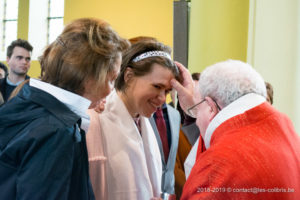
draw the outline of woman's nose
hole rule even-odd
[[[163,90],[161,90],[158,96],[159,100],[161,103],[162,105],[166,100],[166,92]]]

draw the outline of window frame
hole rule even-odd
[[[4,0],[2,7],[3,5],[2,23],[2,34],[1,38],[2,42],[1,50],[3,53],[6,49],[6,45],[7,46],[10,44],[6,44],[6,38],[7,38],[6,34],[7,24],[10,22],[16,22],[16,38],[14,39],[17,39],[18,31],[18,14],[19,14],[17,9],[17,14],[16,18],[7,18],[7,1],[9,0]],[[17,0],[17,5],[19,5],[19,0]]]
[[[50,32],[51,32],[50,28],[51,20],[62,19],[63,21],[64,17],[64,13],[63,12],[63,16],[50,16],[51,14],[51,4],[52,0],[48,0],[48,10],[47,25],[47,34],[46,38],[47,44],[48,46],[51,41],[50,40]]]

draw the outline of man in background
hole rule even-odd
[[[160,151],[162,160],[162,169],[163,173],[162,176],[161,189],[162,193],[161,197],[164,199],[166,198],[175,200],[175,183],[174,168],[175,164],[178,145],[179,134],[180,128],[180,115],[178,111],[174,108],[168,104],[164,103],[160,109],[159,107],[150,119],[150,122],[154,131]]]
[[[33,48],[28,41],[20,39],[18,39],[14,41],[7,47],[7,64],[9,68],[9,70],[8,75],[0,80],[0,90],[3,96],[4,102],[6,102],[10,95],[13,90],[21,83],[26,79],[28,79],[27,73],[30,67],[31,55]]]

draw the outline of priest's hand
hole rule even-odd
[[[179,102],[182,109],[187,113],[187,109],[193,105],[195,104],[194,93],[194,89],[195,87],[194,82],[189,71],[180,63],[179,62],[175,62],[175,63],[178,67],[181,74],[183,80],[182,83],[179,83],[176,79],[172,79],[171,82],[172,87],[177,91],[178,97]]]

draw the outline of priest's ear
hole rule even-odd
[[[219,111],[219,106],[217,104],[215,100],[214,100],[210,97],[205,97],[205,99],[209,107],[210,107],[209,118],[210,121],[217,115],[220,110]]]

